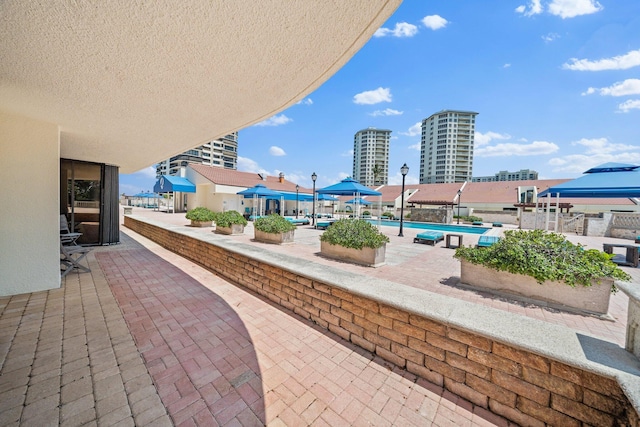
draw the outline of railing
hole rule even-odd
[[[560,223],[560,232],[574,232],[578,235],[583,235],[584,231],[585,214],[579,214],[572,217],[563,217]]]
[[[88,208],[99,208],[99,201],[75,201],[74,204],[75,207]]]
[[[612,227],[617,228],[627,229],[631,229],[635,230],[640,229],[640,214],[626,213],[614,213],[612,220]]]

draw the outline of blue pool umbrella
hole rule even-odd
[[[274,190],[272,190],[261,184],[254,185],[255,186],[239,192],[235,194],[241,195],[245,198],[252,198],[254,201],[254,209],[256,206],[256,200],[259,199],[260,201],[259,211],[258,214],[262,216],[262,208],[261,204],[262,199],[274,199],[278,200],[283,198],[283,194]]]
[[[549,188],[538,194],[539,199],[547,195],[574,198],[636,198],[640,197],[640,166],[627,164],[615,163],[606,163],[599,166],[589,169],[580,177]]]
[[[346,178],[340,182],[324,188],[315,191],[319,194],[342,195],[351,195],[362,196],[375,195],[380,196],[382,193],[371,189],[350,178]]]
[[[344,203],[351,204],[370,205],[373,203],[371,202],[361,198],[354,198]]]

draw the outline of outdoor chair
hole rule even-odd
[[[65,245],[61,238],[60,247],[60,251],[61,259],[60,257],[61,269],[61,277],[64,277],[73,270],[77,269],[84,272],[91,272],[90,268],[80,264],[80,261],[85,258],[88,253],[92,250],[92,248],[75,245]]]
[[[77,245],[76,241],[83,233],[72,232],[70,231],[66,216],[62,213],[60,216],[60,234],[61,242],[66,245]]]
[[[477,248],[493,246],[491,245],[495,244],[499,239],[500,241],[500,236],[486,236],[482,235],[481,237],[480,235],[478,242],[476,246]]]
[[[444,239],[444,233],[436,231],[428,231],[421,233],[417,234],[413,241],[415,243],[424,243],[429,244],[433,246],[438,242]]]

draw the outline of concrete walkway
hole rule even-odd
[[[279,426],[315,425],[320,426],[375,425],[434,426],[511,425],[507,421],[448,392],[391,365],[332,334],[226,282],[203,269],[125,229],[120,246],[97,248],[88,256],[92,273],[69,273],[61,289],[0,299],[0,426],[84,425]]]

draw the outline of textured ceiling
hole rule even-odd
[[[274,0],[173,0],[155,0],[151,2],[116,0],[90,2],[3,0],[0,5],[0,108],[59,125],[61,130],[61,157],[119,165],[124,173],[132,172],[197,145],[265,119],[293,104],[318,87],[347,62],[397,8],[402,0],[296,1]]]

